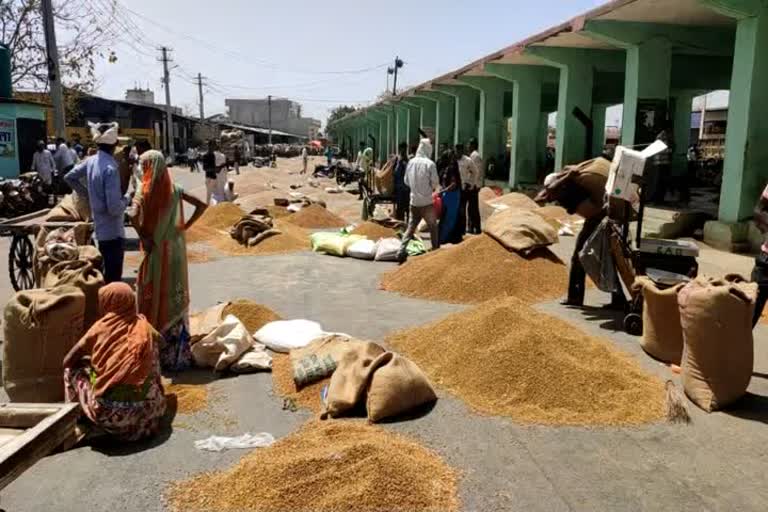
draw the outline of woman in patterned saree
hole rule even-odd
[[[203,213],[207,207],[204,202],[188,194],[178,185],[174,184],[161,151],[150,150],[141,155],[142,182],[133,200],[132,222],[140,237],[144,258],[139,268],[137,287],[139,310],[163,336],[165,342],[160,351],[160,363],[163,371],[178,371],[189,367],[192,361],[189,343],[188,317],[189,293],[185,232]],[[185,201],[195,208],[193,215],[185,223],[184,208]]]
[[[83,412],[92,425],[93,433],[108,434],[121,441],[134,441],[154,435],[157,431],[166,407],[165,397],[160,379],[158,357],[158,347],[162,340],[160,336],[143,316],[136,313],[136,296],[128,284],[116,282],[107,285],[99,291],[98,298],[101,317],[69,352],[63,361],[66,400],[70,402],[79,402]]]

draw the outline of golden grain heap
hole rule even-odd
[[[279,441],[270,447],[253,451],[231,469],[208,473],[173,484],[167,493],[168,501],[175,512],[197,511],[240,512],[248,511],[269,512],[303,511],[372,512],[390,511],[453,512],[458,510],[457,475],[437,454],[402,436],[372,425],[349,421],[310,422],[299,431]]]
[[[167,380],[164,380],[163,385],[166,396],[175,395],[177,406],[176,412],[180,414],[193,414],[207,408],[208,404],[209,391],[205,385],[196,384],[174,384]]]
[[[337,228],[341,228],[347,225],[346,221],[318,204],[313,204],[303,208],[298,212],[287,218],[287,221],[299,227],[310,229]]]
[[[224,308],[222,316],[233,315],[239,319],[250,333],[254,333],[266,324],[274,321],[281,320],[280,316],[269,308],[248,299],[240,299],[231,302]]]
[[[476,304],[500,296],[513,296],[530,303],[556,298],[567,288],[567,268],[549,249],[540,249],[526,257],[509,251],[486,234],[470,238],[459,245],[438,250],[423,256],[412,258],[404,265],[384,275],[381,283],[385,290],[409,296],[454,303]]]
[[[351,234],[364,236],[371,240],[376,241],[382,238],[389,238],[396,237],[397,233],[394,229],[386,227],[376,223],[368,221],[361,224],[355,227]]]
[[[607,426],[644,424],[662,419],[664,412],[664,387],[662,382],[644,372],[633,359],[610,346],[607,342],[587,335],[566,322],[539,312],[514,297],[496,299],[428,325],[395,334],[386,342],[402,351],[422,368],[436,384],[458,396],[479,412],[510,417],[522,423],[556,425]]]

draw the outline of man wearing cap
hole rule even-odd
[[[94,143],[98,146],[97,154],[81,163],[65,175],[65,180],[75,191],[89,198],[93,217],[95,234],[103,260],[103,270],[105,282],[109,283],[121,280],[123,271],[125,230],[124,225],[124,214],[130,200],[128,195],[122,193],[120,176],[118,165],[113,155],[118,141],[118,123],[103,123],[99,124],[89,123]],[[80,180],[85,177],[87,186],[83,186]]]

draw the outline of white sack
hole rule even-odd
[[[264,370],[271,370],[272,364],[272,358],[266,351],[264,345],[256,343],[254,347],[242,354],[242,356],[234,363],[230,366],[230,370],[236,373],[246,373]]]
[[[303,319],[278,321],[268,323],[256,332],[254,336],[257,341],[262,343],[275,352],[287,353],[293,349],[305,347],[313,340],[324,335],[321,325],[315,322]]]
[[[376,249],[375,261],[398,261],[398,255],[402,242],[396,238],[383,238],[378,243]]]
[[[365,239],[355,242],[346,248],[346,256],[358,259],[368,260],[372,260],[376,257],[377,243],[371,240]]]

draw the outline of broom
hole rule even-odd
[[[690,423],[691,419],[689,415],[687,405],[684,396],[677,388],[672,380],[668,380],[666,383],[666,414],[667,420],[671,423],[682,423],[686,424]]]

